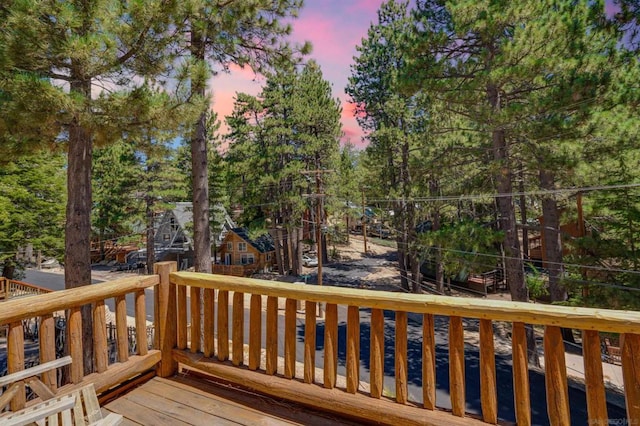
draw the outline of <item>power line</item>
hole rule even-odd
[[[603,190],[626,189],[640,187],[640,183],[631,183],[633,184],[606,185],[583,187],[562,188],[551,190],[542,190],[504,193],[498,194],[467,194],[443,196],[414,197],[402,198],[369,199],[369,202],[383,203],[384,202],[424,202],[473,200],[484,199],[508,197],[527,196],[540,196],[584,192],[589,192]]]

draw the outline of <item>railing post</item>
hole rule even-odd
[[[170,283],[169,277],[169,273],[177,271],[177,262],[159,262],[154,265],[154,273],[159,275],[160,281],[154,292],[155,316],[155,325],[158,342],[158,348],[161,352],[161,363],[156,373],[161,377],[168,377],[173,375],[177,370],[177,362],[173,359],[172,350],[177,346],[177,328],[176,287]]]

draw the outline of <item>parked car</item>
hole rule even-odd
[[[303,265],[307,267],[314,267],[318,266],[318,262],[317,258],[309,256],[310,255],[303,255],[302,257]]]

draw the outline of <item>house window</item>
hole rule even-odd
[[[177,231],[179,227],[175,219],[175,218],[172,217],[170,220],[171,231],[174,232],[176,232]]]
[[[241,264],[243,265],[247,265],[252,264],[255,262],[254,255],[251,253],[247,253],[249,254],[242,254],[241,257]]]
[[[266,255],[266,261],[269,262],[271,261],[271,255],[272,254],[268,253]]]
[[[227,250],[228,252],[232,252],[233,250],[233,243],[231,242],[227,242]]]
[[[163,234],[163,241],[170,241],[170,234]]]
[[[238,251],[242,252],[246,252],[247,250],[247,246],[246,242],[239,242],[238,245]]]

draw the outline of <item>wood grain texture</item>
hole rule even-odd
[[[123,362],[127,361],[129,356],[128,334],[127,325],[127,312],[125,295],[116,297],[115,301],[116,307],[116,331],[118,354],[118,361]]]
[[[96,285],[86,286],[70,289],[62,290],[40,295],[36,297],[20,298],[13,299],[3,302],[3,308],[0,312],[0,324],[6,324],[20,320],[30,318],[68,309],[129,293],[158,284],[158,276],[142,276],[140,277],[120,279]]]
[[[228,312],[229,306],[229,292],[225,290],[226,291],[219,291],[218,294],[217,327],[218,326],[217,332],[218,344],[218,360],[223,361],[229,359],[229,316]]]
[[[215,351],[215,290],[211,289],[205,289],[203,296],[203,355],[206,357],[210,357],[214,355]]]
[[[15,373],[24,370],[25,366],[24,361],[24,333],[21,321],[9,324],[9,327],[7,337],[7,370],[9,374]],[[24,383],[20,383],[18,391],[14,398],[11,401],[10,407],[13,412],[24,408],[26,402],[25,395],[25,388]]]
[[[285,326],[284,335],[284,374],[285,378],[291,379],[295,377],[296,347],[296,339],[297,341],[296,330],[297,300],[293,299],[287,299],[285,303]]]
[[[146,321],[145,290],[142,289],[135,292],[135,317],[136,331],[137,351],[137,355],[145,356],[148,352],[147,326]]]
[[[177,300],[177,346],[179,349],[183,349],[187,348],[188,336],[187,302],[187,288],[183,286],[178,286],[176,290]]]
[[[252,294],[250,301],[250,320],[249,343],[249,370],[256,370],[260,368],[261,352],[262,344],[261,340],[262,332],[262,299],[260,295]]]
[[[39,339],[40,365],[56,359],[55,346],[55,321],[52,314],[51,314],[41,316],[40,320]],[[56,371],[47,371],[42,374],[41,380],[54,391],[57,389]]]
[[[308,286],[239,277],[223,276],[190,272],[172,273],[172,279],[179,285],[193,285],[280,297],[290,298],[343,305],[352,305],[361,307],[440,315],[465,317],[545,325],[551,324],[563,327],[625,333],[637,331],[637,325],[640,321],[640,312],[571,307],[484,299],[455,298],[423,294],[397,293],[359,289],[341,288],[340,292],[329,286]]]
[[[338,342],[337,338],[338,332],[338,324],[337,305],[333,304],[327,304],[326,308],[324,345],[324,387],[330,389],[335,387],[337,376],[337,366]]]
[[[570,415],[567,378],[566,373],[565,349],[560,327],[553,326],[546,326],[544,336],[545,372],[545,379],[547,403],[547,407],[549,419],[551,425],[570,425]]]
[[[268,297],[267,300],[266,325],[266,375],[274,375],[277,371],[278,343],[278,299],[275,297]]]
[[[582,333],[582,341],[584,361],[585,377],[585,386],[589,424],[594,425],[608,425],[608,420],[604,382],[603,376],[602,359],[599,334],[597,331],[587,330]]]
[[[176,270],[177,266],[176,262],[159,262],[154,264],[154,273],[159,276],[154,278],[160,282],[154,290],[155,322],[155,330],[158,348],[161,352],[161,357],[162,361],[158,369],[158,375],[161,377],[168,377],[174,374],[177,370],[177,364],[173,359],[171,355],[172,350],[176,347],[177,341],[177,325],[176,286],[170,282],[170,273]]]
[[[95,364],[96,371],[99,373],[106,371],[108,366],[108,349],[106,329],[106,310],[104,301],[97,301],[93,307],[93,341]]]
[[[513,324],[512,335],[513,371],[514,393],[514,401],[517,425],[531,426],[531,410],[528,363],[525,323],[517,322]]]
[[[434,316],[430,314],[423,314],[423,323],[422,368],[423,398],[423,407],[433,411],[436,407],[436,362],[435,351]]]
[[[371,346],[370,353],[370,393],[373,398],[381,398],[383,390],[384,366],[384,320],[383,311],[378,309],[373,309],[371,313],[371,319],[370,342]]]
[[[190,343],[190,350],[194,353],[201,351],[201,333],[202,319],[201,315],[202,311],[201,303],[202,289],[195,287],[191,287],[189,299],[190,303]]]
[[[69,352],[72,358],[73,362],[71,366],[71,379],[72,383],[79,383],[83,380],[84,372],[83,357],[82,334],[82,322],[81,307],[71,308],[68,312],[67,331],[67,336],[69,344]]]
[[[316,302],[305,301],[305,326],[304,349],[304,383],[315,383],[315,364],[316,342],[316,310],[317,306]]]
[[[359,308],[356,306],[349,306],[347,316],[347,341],[346,370],[347,392],[354,394],[358,391],[359,385],[360,353],[360,323]]]
[[[394,356],[395,360],[395,375],[396,401],[402,404],[406,404],[408,399],[408,390],[407,353],[407,331],[408,321],[406,312],[399,311],[396,312],[395,325],[395,352]]]
[[[242,365],[244,361],[244,293],[234,292],[233,297],[232,328],[232,363],[236,366]]]
[[[622,366],[628,424],[632,425],[640,419],[640,334],[626,334],[621,336],[622,348]]]
[[[497,389],[493,326],[491,321],[482,319],[480,322],[480,377],[481,399],[483,419],[486,423],[497,424]]]
[[[449,365],[450,387],[450,395],[453,415],[460,417],[465,417],[465,381],[464,334],[462,318],[454,316],[450,318],[449,327]]]

